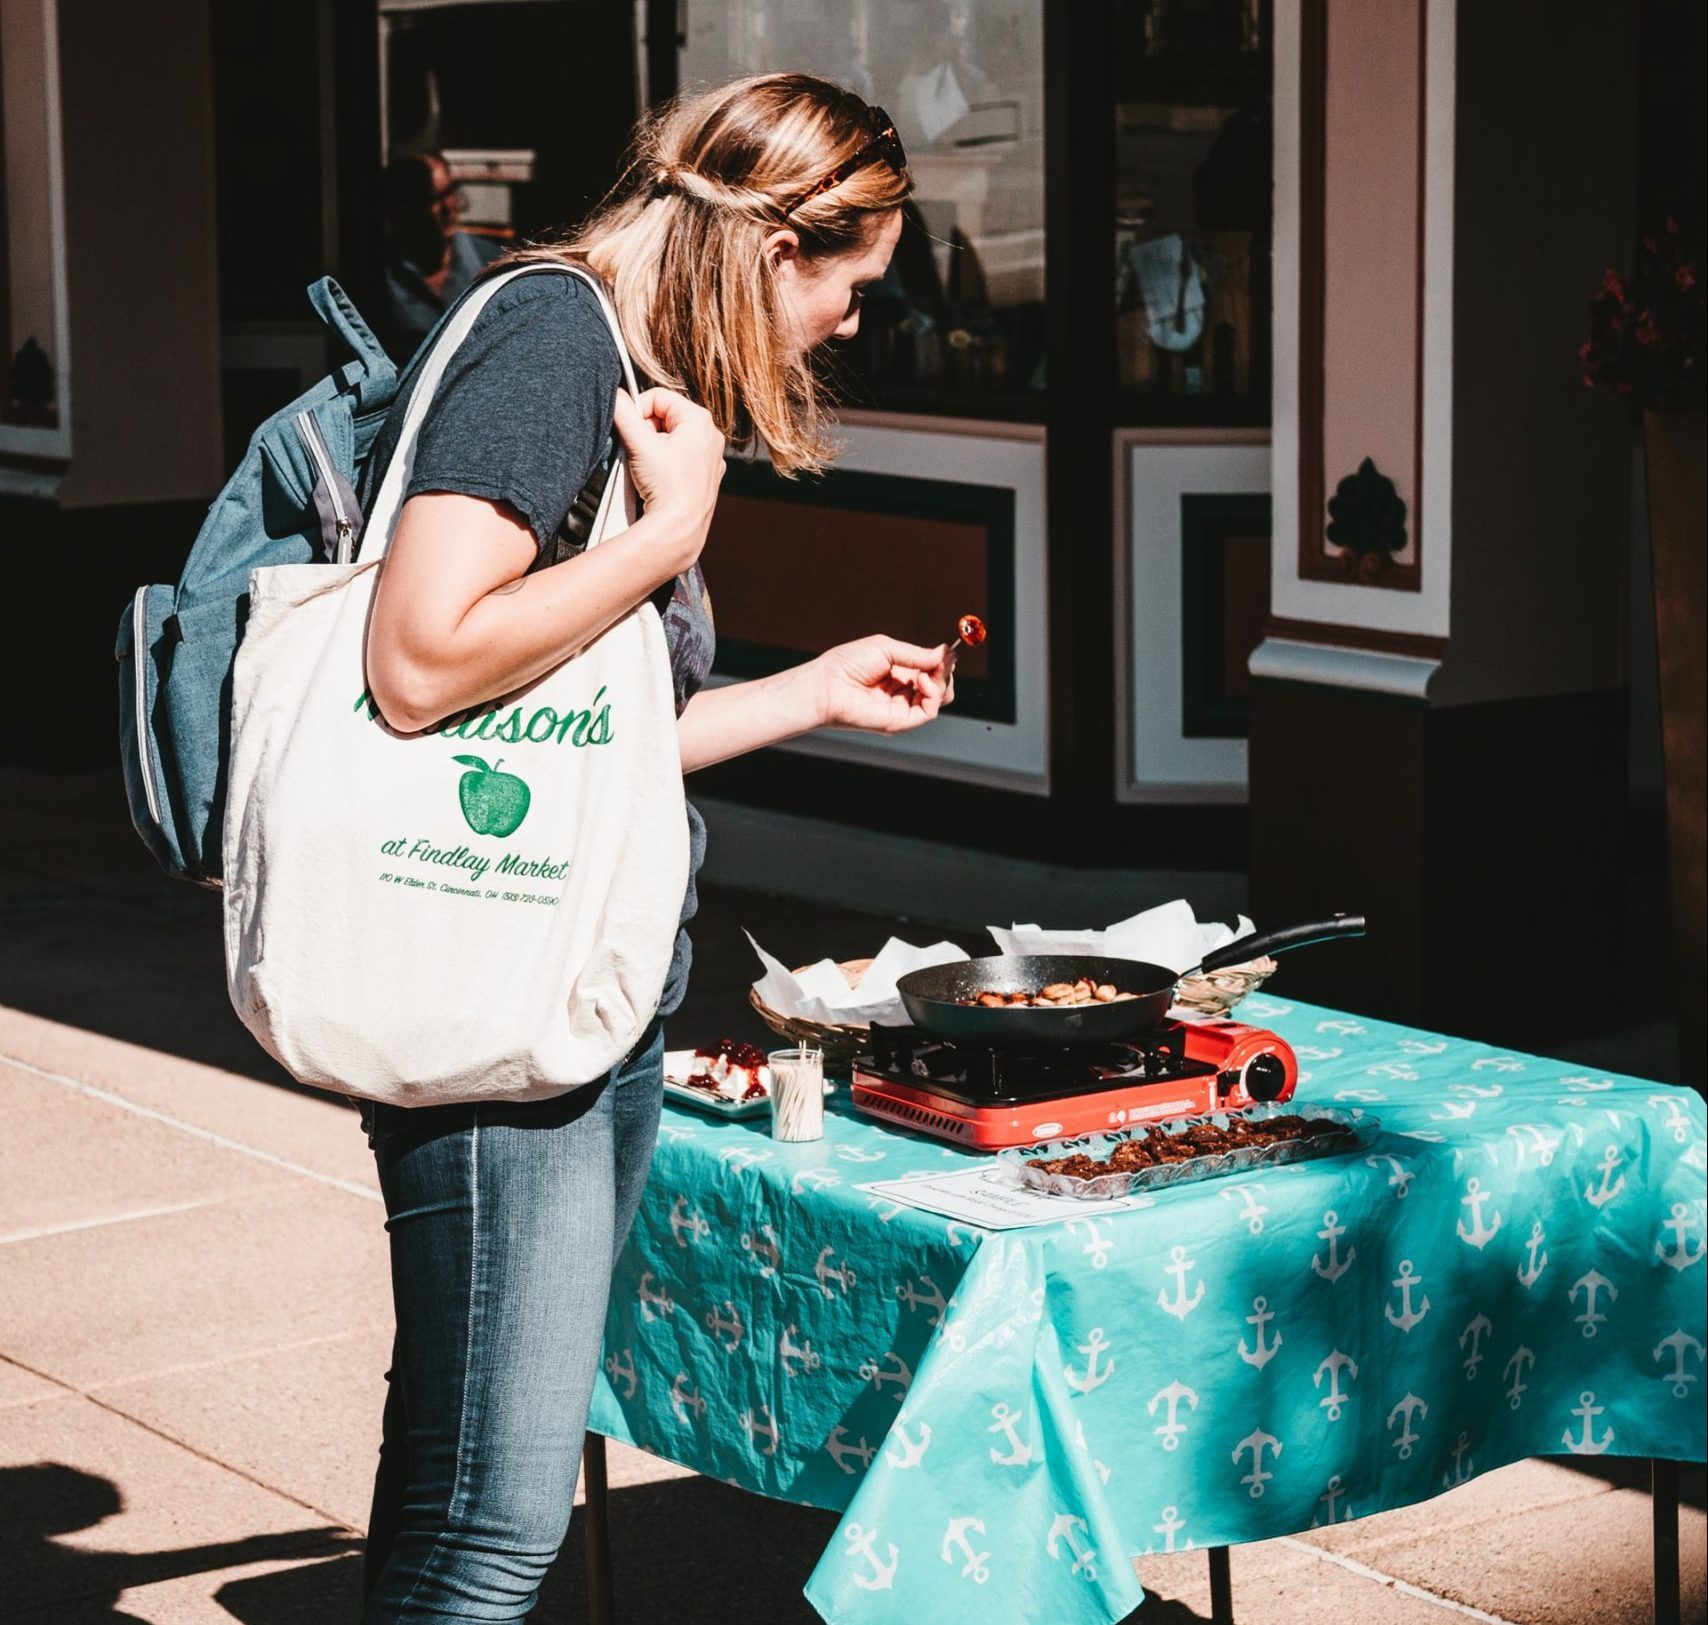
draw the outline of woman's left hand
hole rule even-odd
[[[941,707],[953,701],[953,678],[944,644],[930,649],[876,634],[831,648],[810,663],[820,686],[821,725],[881,733],[902,733],[935,719]]]

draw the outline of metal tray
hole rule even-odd
[[[771,1105],[768,1093],[741,1102],[731,1101],[685,1084],[679,1081],[691,1068],[694,1058],[693,1050],[667,1051],[663,1058],[664,1094],[666,1099],[702,1112],[707,1115],[722,1120],[736,1121],[769,1116]],[[827,1081],[824,1088],[827,1097],[833,1093],[833,1086]]]
[[[667,1052],[663,1058],[664,1092],[666,1098],[722,1120],[743,1120],[770,1114],[770,1101],[767,1093],[744,1101],[732,1101],[689,1086],[679,1080],[688,1074],[694,1059],[694,1052],[689,1050]]]
[[[1004,1177],[1022,1188],[1082,1200],[1105,1200],[1191,1182],[1366,1149],[1380,1129],[1379,1119],[1364,1113],[1330,1108],[1281,1103],[1257,1105],[1243,1111],[1200,1114],[1164,1123],[1003,1151],[997,1160]],[[1224,1128],[1239,1120],[1254,1121],[1286,1116],[1330,1121],[1348,1130],[1327,1143],[1320,1140],[1288,1141],[1195,1157],[1187,1161],[1087,1177],[1047,1173],[1029,1166],[1032,1160],[1050,1160],[1078,1153],[1103,1161],[1122,1140],[1158,1135],[1175,1135],[1195,1125],[1207,1123]]]

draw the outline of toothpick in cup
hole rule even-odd
[[[771,1073],[772,1134],[775,1139],[793,1142],[811,1141],[823,1138],[823,1050],[801,1045],[771,1052],[766,1059]]]

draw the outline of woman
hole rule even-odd
[[[729,443],[760,435],[784,475],[817,468],[828,458],[809,352],[857,330],[862,292],[884,274],[911,185],[893,128],[854,94],[802,75],[751,77],[678,104],[641,129],[624,180],[572,240],[510,257],[584,263],[607,285],[638,369],[657,384],[634,399],[621,392],[618,354],[590,289],[569,275],[518,277],[494,296],[451,363],[426,421],[371,618],[367,660],[371,696],[390,725],[408,732],[537,679],[650,596],[665,606],[684,772],[827,725],[894,733],[930,721],[949,696],[947,653],[872,635],[770,679],[701,692],[712,659],[713,627],[699,566]],[[542,1103],[367,1110],[387,1208],[398,1332],[369,1540],[368,1621],[523,1619],[566,1531],[612,1271],[647,1177],[661,1107],[661,1021],[681,1002],[689,960],[682,935],[656,1018],[632,1054],[606,1077]],[[629,530],[589,552],[579,551],[601,487],[613,416],[645,511]],[[408,395],[408,379],[372,462],[382,470]],[[704,850],[704,828],[689,808],[695,866]]]

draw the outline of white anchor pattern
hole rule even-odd
[[[1141,1601],[1129,1558],[1322,1527],[1427,1497],[1529,1453],[1703,1455],[1703,1393],[1708,1390],[1708,1129],[1700,1099],[1641,1080],[1571,1074],[1567,1066],[1258,998],[1314,1072],[1299,1098],[1357,1108],[1380,1125],[1360,1154],[1156,1192],[1143,1212],[1075,1214],[1069,1225],[988,1233],[867,1195],[864,1180],[933,1175],[970,1158],[935,1141],[888,1133],[832,1107],[823,1143],[791,1148],[748,1126],[665,1116],[651,1184],[614,1278],[591,1425],[723,1481],[841,1511],[843,1519],[807,1589],[821,1613],[853,1621],[987,1613],[997,1625],[1021,1593],[1066,1625],[1123,1616]]]
[[[1253,1348],[1248,1349],[1242,1336],[1237,1351],[1241,1359],[1260,1371],[1278,1351],[1283,1340],[1280,1330],[1266,1343],[1264,1339],[1264,1328],[1275,1316],[1269,1312],[1266,1297],[1261,1294],[1253,1299],[1253,1313],[1244,1319],[1256,1328]]]

